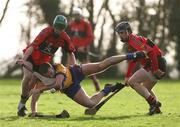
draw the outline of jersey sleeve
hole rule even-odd
[[[67,52],[75,52],[75,48],[73,43],[72,42],[70,38],[67,34],[67,33],[64,32],[63,35],[64,45],[61,47]]]
[[[146,50],[145,50],[148,54],[148,56],[150,59],[151,60],[152,72],[156,72],[157,71],[159,67],[158,66],[158,61],[157,56],[161,54],[161,53],[160,49],[156,46],[158,45],[153,44],[155,43],[149,39],[147,39],[146,46]]]
[[[151,60],[152,72],[156,72],[158,69],[158,61],[156,53],[153,51],[152,51],[148,53],[148,55]]]
[[[34,41],[33,40],[32,45],[34,49],[38,49],[38,47],[51,33],[51,31],[48,26],[47,28],[43,29],[36,37]]]

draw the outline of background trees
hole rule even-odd
[[[26,4],[25,3],[26,10],[25,12],[29,20],[28,24],[22,24],[22,33],[23,37],[21,41],[25,43],[30,42],[32,31],[37,26],[41,24],[51,25],[54,18],[56,14],[62,14],[66,16],[70,19],[71,18],[72,8],[75,6],[82,8],[84,16],[92,23],[95,38],[94,45],[91,45],[91,52],[102,55],[105,57],[117,54],[124,52],[126,48],[122,44],[115,33],[114,28],[118,22],[124,20],[128,20],[131,24],[134,32],[138,34],[146,36],[150,38],[156,42],[161,48],[164,52],[167,58],[171,57],[172,58],[174,57],[174,61],[173,64],[169,64],[169,69],[170,73],[176,66],[180,73],[180,57],[178,52],[180,52],[180,30],[179,32],[180,24],[180,20],[179,16],[180,8],[179,10],[180,3],[178,0],[174,0],[170,2],[169,0],[159,0],[155,1],[145,0],[129,0],[128,2],[125,0],[97,0],[67,0],[69,1],[61,0],[28,0]],[[118,76],[122,74],[122,67],[116,66],[115,67],[106,71],[105,75],[111,75],[113,74]],[[175,58],[171,52],[169,52],[173,49],[176,53]],[[93,56],[91,59],[96,60]],[[117,69],[121,68],[121,72]]]

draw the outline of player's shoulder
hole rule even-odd
[[[52,32],[53,29],[54,28],[50,26],[46,26],[43,30],[51,30]]]
[[[69,38],[69,35],[65,32],[67,31],[63,31],[60,33],[60,37],[63,38]]]
[[[65,72],[66,68],[63,64],[59,63],[58,63],[54,64],[54,66],[55,70],[61,72]]]
[[[53,27],[49,26],[45,27],[42,31],[42,32],[51,33],[53,32]]]

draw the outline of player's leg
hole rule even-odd
[[[117,56],[112,56],[108,58],[107,58],[100,62],[92,63],[82,64],[82,70],[84,75],[90,75],[94,74],[99,73],[106,70],[106,69],[112,65],[114,65],[121,62],[122,61],[127,59],[126,55],[115,55]]]
[[[140,83],[142,83],[147,82],[145,81],[149,80],[149,78],[146,74],[146,70],[145,70],[142,68],[138,70],[129,78],[128,83],[135,91],[146,99],[151,95],[149,91],[145,86]]]
[[[158,81],[154,78],[153,80],[153,78],[149,78],[149,80],[145,80],[147,81],[143,82],[143,86],[145,86],[153,97],[157,100],[158,100],[153,90],[153,88],[157,82]]]
[[[37,103],[39,99],[40,95],[40,93],[38,94],[34,94],[32,95],[31,104],[31,117],[34,117],[38,115],[37,110]],[[40,82],[37,82],[34,88],[34,89],[38,89],[44,86],[44,84]]]
[[[134,73],[128,81],[128,84],[139,94],[144,97],[150,106],[151,107],[153,107],[151,106],[155,107],[159,106],[159,103],[154,96],[155,95],[151,95],[151,92],[150,92],[153,86],[154,86],[153,81],[149,76],[148,72],[142,68],[140,69]],[[151,108],[149,109],[151,110]]]
[[[34,94],[32,95],[31,104],[31,117],[35,117],[37,114],[37,101],[39,100],[40,94]]]
[[[151,100],[155,100],[153,104],[152,102],[148,100],[149,102],[149,107],[150,105],[149,112],[148,114],[150,115],[157,114],[161,113],[160,106],[161,108],[161,104],[154,92],[153,89],[154,86],[157,82],[157,80],[152,81],[152,80],[148,82],[144,82],[143,84],[149,91],[152,97]]]
[[[119,84],[117,84],[113,86],[108,86],[104,88],[104,89],[97,93],[96,93],[91,97],[89,97],[83,88],[80,88],[73,98],[73,100],[81,105],[86,107],[91,108],[98,104],[104,96],[105,96],[111,92],[113,92],[117,89],[119,89]]]
[[[96,76],[97,75],[93,75],[90,77],[92,80],[94,85],[97,92],[100,90],[100,84]]]
[[[90,63],[90,59],[88,54],[85,49],[83,51],[79,51],[75,52],[75,55],[78,61],[79,60],[82,64],[89,63]],[[89,77],[92,79],[93,83],[93,84],[95,87],[96,91],[99,91],[100,89],[100,85],[98,80],[96,76],[97,75],[93,75]]]
[[[78,103],[86,107],[92,107],[98,103],[102,98],[103,97],[110,93],[111,92],[112,92],[122,87],[121,84],[117,84],[113,86],[108,86],[103,89],[103,90],[92,97],[89,97],[83,89],[82,87],[81,89],[80,82],[84,79],[83,68],[81,67],[76,65],[71,68],[71,72],[73,79],[73,84],[67,88],[62,91],[69,97]]]
[[[28,101],[29,89],[29,83],[31,79],[32,75],[32,73],[30,71],[23,67],[23,73],[24,73],[21,85],[22,85],[22,92],[20,101],[18,105],[18,113],[17,111],[18,116],[25,116],[26,114],[26,110],[27,110],[25,106],[27,99]],[[32,68],[32,64],[29,62],[27,62],[27,65]]]
[[[97,104],[104,96],[104,93],[103,92],[99,92],[96,96],[96,99],[92,100],[91,99],[87,94],[83,88],[80,88],[74,97],[73,100],[79,104],[86,107],[91,108]]]
[[[97,92],[100,91],[100,84],[99,80],[98,80],[96,75],[93,75],[89,77],[92,79],[94,85]],[[84,56],[85,60],[84,63],[90,63],[90,56],[88,55],[88,51],[86,51],[85,58]]]
[[[84,75],[90,75],[94,74],[99,73],[106,70],[107,68],[111,66],[119,63],[123,61],[124,60],[131,60],[139,58],[143,58],[145,57],[145,53],[143,52],[137,52],[133,53],[129,53],[126,55],[118,55],[112,56],[108,58],[107,58],[100,62],[92,63],[83,64],[82,66],[82,70]]]
[[[152,72],[147,72],[147,74],[149,78],[149,80],[144,81],[143,84],[148,90],[150,93],[155,99],[156,100],[158,101],[158,99],[153,90],[153,88],[157,82],[157,79],[150,73]]]

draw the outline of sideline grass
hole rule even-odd
[[[80,106],[68,98],[64,95],[58,93],[52,94],[47,92],[43,94],[40,98],[38,110],[45,114],[55,114],[60,113],[64,108],[69,112],[71,117],[68,119],[58,119],[48,118],[50,119],[30,118],[26,117],[22,118],[16,116],[17,106],[19,100],[20,88],[20,80],[14,79],[4,80],[0,80],[0,127],[83,127],[144,127],[180,127],[180,81],[172,81],[168,80],[159,82],[157,86],[155,87],[155,91],[163,105],[162,110],[163,114],[152,116],[147,116],[146,113],[148,110],[148,106],[142,97],[138,95],[130,88],[126,88],[120,92],[115,96],[106,104],[105,104],[95,116],[84,116],[84,107]],[[94,88],[90,80],[83,81],[83,86],[89,95],[92,95],[94,92]],[[101,83],[104,84],[110,82],[116,83],[116,80],[101,80]],[[27,107],[30,111],[30,103],[28,100]]]

